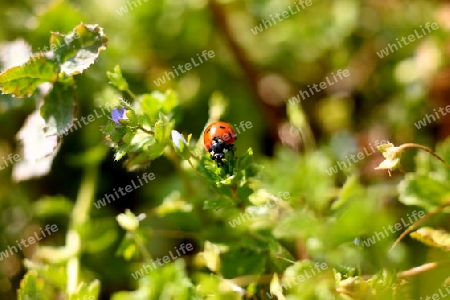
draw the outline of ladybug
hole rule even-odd
[[[203,135],[204,141],[204,145],[207,151],[210,152],[211,158],[214,162],[215,160],[219,166],[221,165],[226,153],[230,150],[234,153],[234,142],[237,138],[236,132],[232,126],[227,123],[223,122],[213,122],[206,128]]]

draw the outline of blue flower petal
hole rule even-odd
[[[126,110],[124,106],[121,107],[123,108],[117,108],[112,110],[111,112],[112,118],[115,123],[119,124],[119,120],[122,119],[127,119],[126,112]]]

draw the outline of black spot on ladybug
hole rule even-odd
[[[225,127],[224,126],[220,126],[221,129],[225,129]]]

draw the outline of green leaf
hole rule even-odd
[[[57,65],[46,56],[39,54],[31,57],[29,61],[26,64],[8,69],[0,74],[0,88],[3,93],[8,94],[12,94],[17,97],[24,97],[32,95],[36,91],[37,86],[45,82],[52,82],[56,80],[57,76]]]
[[[80,237],[83,241],[83,251],[87,253],[97,253],[103,251],[105,251],[115,243],[118,237],[118,234],[116,224],[112,219],[108,218],[94,218],[96,219],[91,219],[78,229],[79,231]]]
[[[62,215],[69,216],[73,207],[73,202],[67,198],[62,196],[46,196],[41,198],[36,202],[34,204],[34,211],[36,216],[42,218],[58,215]]]
[[[119,64],[114,67],[113,73],[108,71],[106,73],[108,78],[111,82],[111,84],[121,91],[127,91],[129,88],[127,81],[123,78]]]
[[[274,273],[272,279],[270,283],[270,292],[271,294],[276,296],[281,300],[285,300],[286,298],[284,297],[283,290],[281,286],[279,281],[278,274],[276,273]],[[273,297],[272,295],[271,299]]]
[[[209,270],[213,272],[219,272],[221,265],[220,254],[224,252],[228,251],[228,246],[213,243],[209,241],[205,241],[204,248],[203,252],[201,254],[205,263]]]
[[[448,188],[448,184],[438,180],[429,175],[416,175],[409,172],[401,183],[397,186],[400,194],[399,201],[408,206],[413,205],[422,207],[428,210],[432,210],[439,205],[450,195],[450,191]]]
[[[429,246],[439,248],[445,251],[450,251],[450,234],[444,230],[438,230],[428,227],[424,227],[410,234],[412,238],[413,238]]]
[[[155,123],[155,131],[154,129],[155,134],[155,138],[158,143],[167,143],[167,140],[170,136],[170,130],[169,133],[166,129],[166,124],[161,120],[160,120]]]
[[[273,230],[274,236],[278,238],[300,238],[304,240],[308,238],[317,234],[321,227],[320,222],[312,212],[310,211],[299,210],[289,215],[285,216],[278,222]]]
[[[277,271],[281,272],[285,270],[290,264],[291,266],[291,262],[288,261],[294,261],[294,258],[290,252],[278,241],[276,239],[270,238],[269,242],[268,243],[269,250],[272,258],[270,263],[274,265],[276,267]]]
[[[25,265],[27,269],[31,270],[36,271],[46,284],[49,284],[61,290],[64,290],[66,286],[66,279],[67,281],[66,271],[64,267],[53,266],[49,265],[44,265],[40,263],[35,263],[29,260],[25,260]]]
[[[265,268],[266,261],[266,257],[258,252],[246,248],[240,247],[231,249],[227,252],[221,255],[221,272],[224,278],[233,278],[246,275],[254,274],[258,275],[263,273]]]
[[[324,262],[313,262],[306,259],[301,261],[296,262],[285,270],[282,280],[282,286],[287,289],[286,293],[291,293],[294,291],[300,292],[306,299],[335,299],[330,287],[335,285],[335,280],[333,270]],[[317,296],[322,295],[322,298]]]
[[[357,176],[352,176],[346,179],[346,181],[340,192],[339,198],[332,205],[332,210],[336,210],[343,207],[345,204],[351,201],[357,201],[363,197],[365,197],[364,189],[358,180]]]
[[[253,152],[252,148],[248,148],[246,152],[241,156],[239,157],[238,161],[238,165],[240,169],[245,169],[247,168],[252,164],[253,160]]]
[[[70,80],[70,83],[62,83],[58,82],[54,83],[52,90],[44,99],[44,104],[40,107],[40,112],[46,123],[46,135],[61,134],[72,126],[74,120],[75,108],[73,80]]]
[[[172,115],[174,110],[179,104],[177,95],[172,90],[168,90],[164,93],[157,91],[155,91],[150,94],[146,94],[142,95],[140,100],[141,102],[142,108],[144,112],[149,118],[152,123],[155,123],[160,117],[159,113],[163,113],[165,115]]]
[[[130,260],[130,259],[135,257],[138,253],[137,248],[135,241],[132,237],[132,236],[127,234],[123,239],[120,244],[116,252],[116,255],[125,258],[126,260]]]
[[[152,271],[147,274],[145,270],[140,270],[145,274],[139,281],[139,288],[137,291],[129,292],[119,292],[114,294],[111,298],[111,300],[148,300],[171,299],[201,299],[195,297],[196,295],[194,288],[184,269],[184,262],[182,259],[178,259],[171,263],[166,264]]]
[[[89,286],[85,283],[81,282],[78,287],[76,293],[72,294],[69,298],[69,300],[94,300],[98,299],[99,294],[100,290],[100,281],[96,279],[95,280],[91,282]]]
[[[29,271],[24,277],[21,282],[19,291],[18,292],[18,300],[29,300],[31,299],[36,300],[45,300],[44,289],[44,285],[43,281],[39,279],[36,271]]]
[[[106,50],[108,39],[104,34],[102,28],[97,25],[87,24],[80,24],[74,28],[72,32],[66,35],[59,33],[53,33],[50,40],[51,48],[55,52],[57,60],[61,64],[61,68],[60,72],[64,73],[69,76],[80,74],[96,61],[101,51]]]

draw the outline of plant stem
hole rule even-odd
[[[434,210],[415,222],[405,231],[397,239],[392,246],[389,251],[391,251],[403,238],[426,220],[435,215],[439,213],[443,210],[448,206],[450,206],[450,200],[447,200],[439,206]],[[405,143],[398,147],[397,151],[401,151],[407,148],[418,148],[425,151],[429,153],[435,157],[440,161],[447,167],[450,168],[450,165],[441,157],[431,149],[422,145],[414,143]]]
[[[419,144],[413,143],[407,143],[400,145],[398,148],[398,150],[402,151],[403,149],[410,148],[418,148],[423,150],[431,154],[444,164],[446,167],[450,168],[450,165],[442,158],[432,150],[429,148]]]
[[[145,261],[149,261],[151,260],[151,256],[147,249],[146,248],[143,241],[142,240],[138,234],[132,233],[134,239],[139,248],[142,255]]]
[[[211,184],[207,182],[203,177],[196,169],[190,159],[190,158],[187,160],[189,164],[192,168],[195,173],[203,182],[209,186]]]
[[[134,94],[128,87],[126,91],[130,96],[132,98],[134,99],[132,100],[137,100],[137,98],[135,94]]]
[[[69,297],[76,292],[78,286],[79,264],[79,259],[81,247],[81,239],[79,230],[86,222],[90,213],[90,209],[94,199],[98,176],[98,168],[97,163],[86,167],[85,173],[78,194],[76,203],[72,212],[69,228],[66,237],[66,248],[71,253],[67,263],[67,293]]]
[[[420,266],[411,268],[411,269],[397,273],[397,277],[400,278],[404,278],[412,276],[419,275],[424,272],[426,272],[434,269],[445,264],[449,264],[450,260],[443,260],[436,262],[426,263]]]
[[[139,129],[151,135],[154,135],[155,133],[153,131],[149,130],[146,129],[141,126],[138,126],[138,130]]]
[[[185,187],[188,194],[192,194],[194,190],[191,184],[190,180],[185,171],[181,168],[180,164],[181,162],[177,155],[175,153],[171,146],[170,150],[166,151],[166,155],[168,159],[172,162],[175,168],[180,175],[183,181]]]
[[[419,225],[421,224],[428,219],[435,215],[439,213],[447,207],[450,206],[450,200],[447,200],[439,206],[434,210],[415,222],[405,231],[397,239],[392,246],[389,251],[392,251],[393,248],[408,234],[412,231]]]

